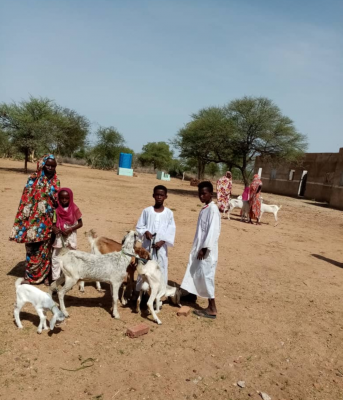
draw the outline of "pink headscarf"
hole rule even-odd
[[[64,209],[62,205],[58,202],[58,206],[56,209],[57,220],[56,225],[58,228],[64,230],[64,225],[68,225],[72,226],[74,223],[80,219],[82,215],[79,209],[73,201],[73,193],[71,189],[67,188],[62,188],[58,190],[58,195],[63,191],[67,192],[69,195],[70,200],[69,201],[69,205],[67,210]]]

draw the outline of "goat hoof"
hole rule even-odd
[[[37,331],[37,334],[41,334],[43,332],[41,331]]]
[[[66,318],[70,318],[68,317],[70,316],[68,312],[63,312],[63,313]]]
[[[159,325],[162,325],[162,322],[159,320],[158,320],[155,322]]]

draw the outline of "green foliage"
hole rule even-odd
[[[245,183],[248,183],[249,172],[256,156],[270,157],[274,159],[293,160],[301,156],[307,147],[306,137],[296,131],[292,120],[282,114],[280,110],[271,100],[264,98],[244,97],[244,98],[236,100],[221,108],[217,107],[212,107],[200,110],[197,114],[192,114],[192,121],[179,131],[173,142],[174,146],[180,149],[181,157],[190,158],[196,158],[198,162],[198,176],[202,179],[207,163],[225,163],[229,169],[235,168],[239,170]]]
[[[208,164],[205,169],[205,173],[206,173],[212,177],[210,178],[214,178],[220,171],[220,169],[217,163],[212,162]]]
[[[74,111],[59,107],[52,101],[46,98],[38,98],[30,97],[29,101],[23,101],[18,103],[4,104],[0,104],[0,128],[8,136],[8,141],[16,152],[23,154],[25,161],[25,169],[27,169],[27,162],[30,154],[40,155],[45,152],[53,152],[57,155],[70,155],[80,147],[84,146],[89,127],[89,123],[87,119],[79,115]]]
[[[168,144],[164,142],[150,142],[143,146],[142,151],[139,157],[139,160],[142,166],[153,166],[154,170],[157,169],[162,170],[160,169],[167,168],[171,164],[172,160],[173,153],[170,149]]]
[[[121,152],[134,154],[133,150],[129,148],[125,147],[125,141],[122,135],[113,127],[103,128],[105,127],[100,127],[96,133],[98,138],[97,143],[89,152],[87,158],[87,163],[94,168],[109,170],[114,168],[116,163],[118,163],[119,157]]]

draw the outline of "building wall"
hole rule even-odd
[[[332,206],[343,210],[343,147],[339,153],[311,153],[305,154],[303,159],[297,164],[288,163],[279,165],[274,165],[260,157],[257,157],[255,163],[255,173],[258,173],[260,167],[262,170],[263,191],[278,194],[296,197],[298,195],[303,171],[307,171],[306,189],[303,197],[313,200],[327,202]],[[289,180],[290,170],[294,170],[293,180]]]

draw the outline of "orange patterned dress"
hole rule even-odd
[[[258,174],[256,174],[250,186],[250,200],[249,198],[250,206],[250,219],[254,218],[258,220],[260,218],[261,212],[261,204],[260,193],[262,192],[257,192],[259,187],[262,186],[262,182]]]

